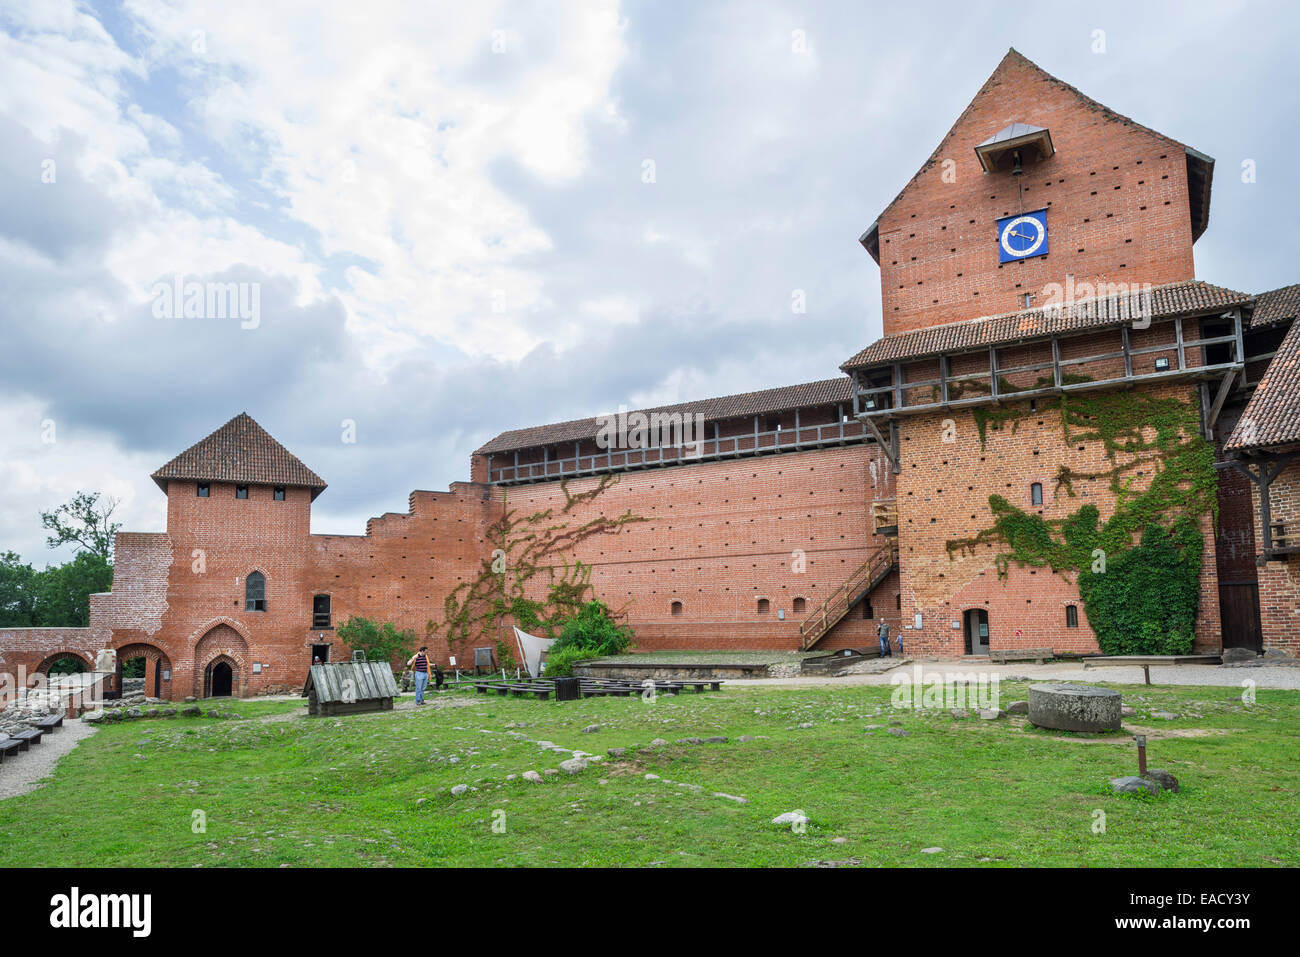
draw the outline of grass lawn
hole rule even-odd
[[[443,692],[430,707],[343,718],[306,718],[297,702],[235,702],[240,720],[175,718],[104,726],[62,761],[54,778],[32,793],[0,802],[0,866],[619,865],[652,866],[852,864],[938,866],[1088,865],[1262,866],[1299,864],[1300,693],[1263,690],[1248,708],[1231,688],[1121,687],[1126,702],[1139,710],[1125,728],[1148,730],[1151,764],[1174,772],[1184,790],[1154,798],[1111,795],[1106,778],[1136,772],[1135,748],[1129,734],[1087,738],[1043,732],[1019,720],[956,720],[946,711],[894,711],[888,687],[848,686],[804,688],[739,687],[648,702],[610,698],[560,704]],[[613,746],[635,749],[572,776],[561,773],[534,784],[506,775],[557,767],[568,756],[541,749],[538,739],[598,754]],[[770,823],[773,816],[799,808],[809,818],[804,834]],[[650,740],[726,735],[728,743],[649,747]],[[1026,685],[1003,682],[1003,703],[1026,696]],[[1177,721],[1156,720],[1149,711],[1177,711]],[[1093,833],[1098,810],[1105,813],[1105,833]],[[476,788],[454,798],[449,790],[460,783]],[[896,737],[887,727],[895,719],[909,735]],[[206,818],[206,831],[195,832],[196,811]]]

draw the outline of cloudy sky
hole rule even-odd
[[[1295,160],[1300,96],[1297,14],[1285,3],[1051,4],[780,2],[773,0],[356,3],[190,0],[0,1],[0,546],[39,564],[68,555],[47,550],[37,514],[88,488],[122,499],[119,516],[129,530],[163,530],[165,500],[147,474],[240,411],[247,411],[331,484],[314,508],[315,531],[361,533],[367,516],[405,509],[408,492],[468,478],[469,452],[501,430],[615,410],[819,379],[880,333],[879,272],[856,239],[925,159],[1010,46],[1107,105],[1217,158],[1210,229],[1196,247],[1200,278],[1253,292],[1300,280],[1294,232],[1300,189]],[[181,280],[257,284],[259,322],[158,316],[159,290]],[[1242,161],[1254,160],[1256,183],[1241,182]],[[806,295],[806,314],[791,311],[794,290]],[[355,422],[356,443],[343,442],[343,421]]]

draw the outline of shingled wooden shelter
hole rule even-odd
[[[325,716],[392,709],[398,690],[390,665],[383,662],[349,661],[337,663],[315,664],[310,667],[303,693],[308,699],[309,714]]]

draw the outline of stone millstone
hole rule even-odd
[[[1119,692],[1090,686],[1063,684],[1040,684],[1030,686],[1028,700],[1028,716],[1032,724],[1045,728],[1081,732],[1096,732],[1121,729],[1121,696]]]

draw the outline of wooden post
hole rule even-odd
[[[1234,346],[1234,362],[1243,364],[1244,368],[1245,359],[1241,310],[1236,308],[1231,315],[1233,315],[1235,339]]]

